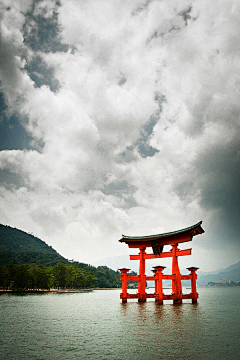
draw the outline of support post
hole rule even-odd
[[[139,268],[139,274],[138,291],[138,302],[146,302],[145,283],[145,257],[144,259],[145,251],[146,247],[141,247],[139,248],[140,252],[139,255],[140,259]]]
[[[194,267],[188,267],[190,268],[186,268],[190,271],[191,277],[191,286],[192,302],[193,304],[197,303],[197,299],[199,295],[198,296],[196,285],[197,276],[196,271],[200,268]]]
[[[163,304],[163,292],[162,275],[163,277],[162,271],[163,271],[165,267],[163,266],[155,266],[154,268],[156,272],[156,277],[155,294],[155,300],[156,304]]]
[[[157,275],[156,277],[157,270],[156,269],[152,270],[152,271],[154,275],[155,290],[154,293],[156,296],[157,290]]]
[[[172,276],[173,274],[172,285],[173,303],[176,304],[181,304],[182,302],[182,292],[181,279],[181,275],[179,269],[178,262],[178,258],[176,254],[177,250],[178,250],[177,245],[179,244],[172,244],[172,250],[171,248],[173,258],[172,259]]]
[[[127,274],[130,269],[124,268],[118,270],[122,271],[121,272],[121,276],[120,278],[122,281],[122,293],[120,295],[121,300],[122,298],[122,303],[126,303],[127,301],[127,276],[128,276]]]

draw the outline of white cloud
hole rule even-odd
[[[88,262],[128,251],[117,242],[122,233],[142,234],[159,233],[185,227],[203,219],[217,249],[224,243],[224,236],[217,233],[217,225],[229,209],[222,190],[232,185],[226,192],[231,197],[238,187],[236,167],[239,162],[237,135],[239,128],[239,17],[240,7],[237,1],[154,1],[147,3],[140,1],[62,1],[58,10],[62,41],[72,47],[66,52],[35,52],[23,42],[22,30],[26,13],[30,8],[30,2],[22,10],[17,5],[4,12],[2,24],[2,61],[1,71],[2,91],[12,112],[16,111],[25,121],[25,128],[33,137],[33,150],[5,150],[0,154],[1,168],[22,177],[23,185],[2,188],[3,222],[34,233],[48,242],[66,257]],[[24,69],[23,52],[27,60],[34,55],[39,55],[48,66],[54,68],[54,75],[61,87],[54,94],[46,84],[37,89]],[[154,156],[142,158],[136,149],[144,127],[154,113],[156,123],[148,139],[150,145],[159,151]],[[33,14],[50,20],[56,6],[55,1],[36,2]],[[220,190],[218,205],[213,190],[216,180]],[[205,247],[210,236],[206,233],[201,238]],[[128,152],[128,163],[121,153]],[[203,255],[200,266],[206,266]],[[161,98],[161,111],[157,102]],[[237,214],[236,205],[232,213]],[[15,21],[10,20],[13,14]],[[227,176],[219,176],[225,172]]]

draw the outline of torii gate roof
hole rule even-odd
[[[137,248],[141,246],[149,247],[154,244],[161,245],[166,245],[175,244],[181,242],[191,241],[193,236],[204,233],[202,226],[201,228],[202,220],[199,223],[183,229],[167,233],[159,234],[155,235],[141,236],[132,236],[122,235],[122,238],[118,241],[125,242],[131,248]]]

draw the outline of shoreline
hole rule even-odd
[[[36,290],[37,289],[30,290],[32,289],[19,291],[13,290],[4,290],[0,289],[0,294],[6,293],[11,294],[19,294],[42,293],[77,293],[90,292],[94,290],[94,289],[90,288],[92,289],[52,289],[46,290],[42,289]]]
[[[37,289],[19,290],[20,291],[10,289],[6,290],[7,289],[0,289],[0,294],[6,293],[11,294],[19,294],[44,293],[76,293],[91,292],[95,290],[121,290],[121,288],[87,288],[85,289],[48,289],[50,290],[45,289],[41,289],[37,290]]]

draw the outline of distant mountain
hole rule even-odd
[[[231,265],[228,267],[224,269],[222,269],[217,273],[204,273],[203,275],[203,271],[198,277],[198,284],[206,284],[209,282],[216,282],[224,278],[228,280],[239,281],[240,281],[240,260],[238,263]]]
[[[222,268],[217,271],[211,272],[203,272],[201,271],[197,272],[198,276],[198,284],[206,284],[209,282],[215,282],[220,280],[224,278],[235,281],[240,281],[240,260],[238,263],[230,266],[226,268]],[[124,267],[128,268],[138,273],[139,262],[130,260],[128,255],[121,256],[111,257],[93,263],[94,266],[98,266],[105,265],[110,267],[115,270]],[[152,275],[151,269],[155,264],[151,261],[151,267],[146,266],[146,274]],[[171,274],[171,269],[169,268],[164,269],[164,274]],[[181,274],[189,274],[188,270],[184,269],[180,269]],[[148,265],[148,263],[145,264]]]

